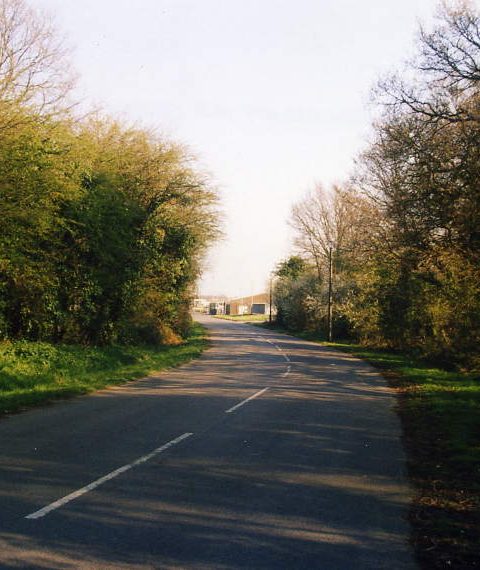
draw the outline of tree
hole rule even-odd
[[[432,31],[421,30],[418,53],[410,68],[411,73],[407,80],[394,77],[382,82],[379,91],[383,112],[375,127],[374,141],[360,159],[357,183],[381,210],[386,221],[383,255],[378,255],[372,296],[377,300],[378,329],[389,344],[405,348],[414,348],[425,354],[450,361],[473,362],[478,354],[479,308],[474,292],[480,276],[480,189],[478,182],[480,171],[480,93],[479,89],[480,35],[480,16],[469,3],[457,3],[442,8],[436,25]]]
[[[88,331],[87,339],[91,342],[105,342],[119,337],[158,341],[167,336],[174,338],[173,332],[184,332],[190,320],[188,309],[192,287],[199,274],[200,263],[208,245],[218,235],[215,212],[216,194],[202,174],[195,171],[193,160],[184,149],[143,130],[124,127],[115,121],[93,118],[86,123],[79,134],[80,144],[89,159],[82,184],[84,197],[68,214],[73,223],[69,238],[69,265],[74,273],[70,281],[72,296],[70,313],[76,316],[79,330]]]
[[[0,336],[15,336],[48,337],[53,335],[54,317],[58,310],[58,268],[61,264],[61,238],[66,222],[61,213],[64,205],[80,196],[75,182],[76,170],[68,157],[73,139],[70,133],[62,126],[43,121],[39,122],[30,117],[24,121],[14,130],[5,131],[0,139],[0,210],[2,222],[2,230],[0,234]]]
[[[336,185],[329,194],[318,185],[314,190],[293,206],[290,222],[295,231],[295,245],[304,257],[315,267],[317,278],[316,292],[319,303],[324,305],[324,315],[327,321],[326,328],[328,336],[332,337],[333,315],[333,307],[334,301],[338,308],[336,319],[339,332],[345,333],[345,321],[343,317],[342,306],[349,289],[353,285],[351,277],[355,267],[359,265],[370,247],[369,240],[372,234],[371,227],[374,222],[376,210],[370,202],[356,193],[352,188],[342,188]]]
[[[37,114],[50,116],[70,107],[67,99],[75,81],[67,57],[67,53],[52,24],[47,18],[27,5],[24,0],[0,0],[0,113],[1,117],[0,128],[14,127],[18,121],[27,119],[29,116],[18,110],[28,108]]]
[[[91,115],[86,119],[73,121],[68,111],[67,95],[71,84],[66,68],[65,53],[51,24],[22,0],[0,0],[0,208],[2,230],[0,237],[0,336],[73,342],[106,343],[122,340],[163,342],[167,339],[176,340],[190,325],[189,302],[206,248],[219,235],[216,212],[217,194],[185,148],[144,129],[127,127],[116,121]]]
[[[311,265],[299,256],[293,255],[279,263],[275,272],[278,278],[275,283],[273,295],[277,311],[276,322],[289,330],[295,331],[304,330],[317,330],[320,319],[319,312],[321,308],[317,300],[317,278]]]
[[[193,160],[182,148],[138,129],[127,128],[114,121],[90,121],[73,127],[67,122],[30,116],[14,130],[7,130],[0,140],[0,210],[2,214],[2,232],[0,236],[0,331],[3,336],[99,344],[122,340],[159,342],[185,332],[190,323],[189,298],[207,246],[218,235],[215,212],[216,195],[203,175],[195,170]]]
[[[281,278],[289,278],[296,279],[307,269],[307,265],[304,259],[299,256],[292,256],[287,259],[279,263],[274,274]]]

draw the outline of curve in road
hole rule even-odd
[[[0,479],[1,483],[0,560],[1,568],[231,568],[412,569],[416,567],[408,543],[407,515],[410,499],[394,395],[379,374],[362,361],[316,344],[241,324],[201,316],[213,342],[200,360],[117,388],[7,418],[0,422]]]

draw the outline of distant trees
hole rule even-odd
[[[351,188],[335,186],[328,192],[318,185],[292,208],[290,222],[295,231],[295,246],[301,257],[294,256],[280,264],[276,274],[284,278],[278,281],[275,291],[276,302],[281,306],[290,297],[289,315],[295,313],[294,306],[298,304],[298,311],[303,315],[301,319],[290,317],[289,322],[283,323],[290,328],[306,328],[322,331],[328,336],[330,329],[335,328],[334,333],[345,335],[350,325],[344,317],[354,277],[372,248],[370,230],[379,221],[374,217],[379,215],[371,203]],[[300,259],[302,263],[300,272],[287,274],[285,270],[295,259]],[[291,296],[295,290],[295,301]]]
[[[117,340],[159,342],[174,341],[189,325],[189,300],[205,249],[218,234],[215,218],[216,195],[207,178],[196,169],[195,162],[185,149],[146,130],[130,128],[108,118],[93,117],[76,121],[68,111],[67,95],[70,81],[65,71],[64,54],[51,26],[21,0],[0,0],[0,337],[40,339],[71,342],[106,343]]]
[[[314,295],[317,287],[317,278],[311,266],[300,256],[293,256],[279,263],[275,272],[276,278],[274,289],[274,300],[277,310],[276,322],[290,330],[308,330],[312,327],[316,328],[318,320],[317,308]]]
[[[336,189],[328,195],[317,190],[293,208],[292,223],[297,233],[296,245],[303,258],[316,269],[321,287],[316,297],[325,308],[325,277],[327,269],[327,248],[334,253],[334,293],[337,327],[363,341],[418,351],[426,356],[468,366],[478,365],[480,350],[480,71],[480,17],[472,5],[463,2],[441,8],[436,28],[432,32],[421,31],[417,57],[411,65],[409,79],[395,76],[382,80],[376,92],[383,112],[375,125],[372,142],[358,160],[355,175],[348,191]]]

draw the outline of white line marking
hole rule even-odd
[[[35,512],[30,514],[25,517],[27,519],[37,519],[42,517],[81,496],[134,467],[146,462],[175,445],[193,435],[193,433],[185,433],[158,448],[146,455],[129,464],[123,466],[98,479],[70,494],[65,496]]]
[[[280,347],[274,342],[267,338],[263,335],[258,335],[260,336],[267,342],[269,343],[280,352],[285,360],[290,363],[291,361],[290,357],[286,354],[283,353],[283,349]],[[288,372],[287,374],[284,375],[288,375]]]
[[[291,366],[288,366],[287,369],[287,371],[281,376],[286,377],[290,374],[291,370]]]
[[[225,413],[231,413],[233,412],[250,401],[256,398],[264,393],[270,389],[267,387],[254,394],[231,408],[225,411]]]
[[[269,339],[265,339],[266,341],[276,348],[279,352],[283,353],[283,349],[277,345],[272,341]],[[284,355],[282,354],[284,358],[288,361],[290,361],[290,358],[287,356],[289,355]]]

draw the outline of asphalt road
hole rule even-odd
[[[212,336],[212,346],[199,361],[120,387],[2,419],[0,423],[0,568],[138,568],[365,569],[411,569],[415,567],[408,543],[407,512],[411,494],[404,476],[404,461],[394,397],[381,377],[363,362],[317,345],[250,326],[202,317]]]

